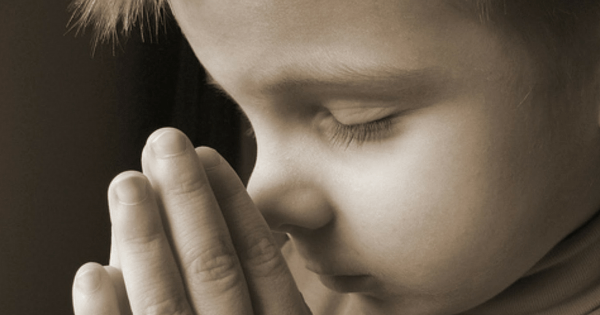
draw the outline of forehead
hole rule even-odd
[[[399,69],[403,71],[435,67],[459,55],[452,53],[462,51],[468,53],[467,47],[473,47],[473,34],[482,31],[480,25],[452,1],[434,0],[364,0],[358,1],[336,0],[273,0],[251,1],[227,0],[173,0],[172,5],[174,14],[199,59],[216,80],[230,90],[239,87],[254,89],[266,81],[276,81],[283,77],[297,77],[308,76],[308,72],[331,73],[345,68],[379,70]],[[474,60],[468,60],[469,67]],[[455,66],[457,60],[451,60]]]
[[[458,8],[454,1],[434,0],[427,1],[411,0],[371,0],[355,1],[333,0],[326,1],[316,0],[269,0],[251,1],[229,0],[220,1],[216,0],[174,0],[173,5],[179,20],[185,23],[192,23],[214,33],[220,29],[220,36],[235,35],[228,32],[234,30],[238,33],[249,35],[263,34],[275,39],[285,39],[293,32],[295,37],[316,36],[315,31],[343,27],[353,31],[373,31],[377,29],[381,30],[390,26],[390,21],[399,22],[406,24],[410,19],[423,18],[435,19],[448,15],[447,8]],[[369,30],[364,30],[364,26],[369,26]],[[387,24],[387,27],[381,27],[380,24]]]

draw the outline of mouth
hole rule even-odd
[[[376,284],[372,276],[364,275],[319,275],[319,279],[322,284],[326,287],[334,291],[341,293],[362,293],[371,292],[376,289]]]
[[[316,274],[323,285],[332,290],[341,293],[356,293],[372,291],[376,286],[374,279],[372,276],[365,274],[357,274],[349,272],[340,272],[330,269],[322,268],[313,264],[307,264],[305,268]]]
[[[336,259],[327,255],[319,255],[321,252],[313,252],[302,246],[298,246],[294,243],[300,255],[303,259],[305,264],[305,268],[315,274],[316,274],[322,284],[329,289],[341,293],[358,293],[369,294],[380,290],[380,284],[374,276],[364,272],[364,269],[357,264],[346,260],[345,263],[340,263],[340,259]],[[316,259],[317,257],[322,259]]]

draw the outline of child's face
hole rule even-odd
[[[484,302],[518,279],[557,242],[592,214],[589,193],[591,165],[597,157],[597,123],[591,106],[550,116],[547,105],[533,100],[531,62],[522,49],[481,26],[476,19],[442,1],[399,0],[323,1],[299,0],[285,1],[177,0],[172,3],[174,13],[201,62],[220,85],[238,102],[251,121],[257,138],[259,160],[248,188],[273,228],[290,233],[308,268],[323,274],[323,284],[341,292],[363,291],[367,304],[433,314],[437,310],[460,311]],[[567,205],[571,212],[564,216]]]

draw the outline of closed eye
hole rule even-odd
[[[389,116],[371,122],[365,123],[346,125],[335,120],[331,133],[330,131],[330,140],[336,145],[343,147],[348,147],[351,145],[361,145],[370,142],[380,141],[388,137],[392,133],[394,116]]]

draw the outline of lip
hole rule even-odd
[[[372,277],[367,275],[338,275],[334,276],[328,275],[319,275],[319,279],[324,286],[334,291],[341,293],[349,293],[372,292],[377,289],[377,285]]]
[[[372,291],[376,286],[373,277],[366,274],[361,274],[349,272],[342,272],[311,263],[307,263],[305,268],[317,275],[321,283],[328,288],[334,291],[342,293],[352,293]]]
[[[359,276],[360,274],[347,271],[343,271],[338,268],[335,269],[331,268],[327,268],[322,265],[314,263],[315,262],[310,261],[306,261],[306,263],[305,268],[314,273],[320,276]]]
[[[378,291],[380,287],[375,277],[359,270],[352,264],[339,263],[339,260],[330,257],[316,256],[322,259],[314,259],[313,253],[308,251],[306,247],[297,247],[300,255],[303,259],[305,263],[305,268],[316,275],[324,286],[334,291],[341,293],[365,293]]]

